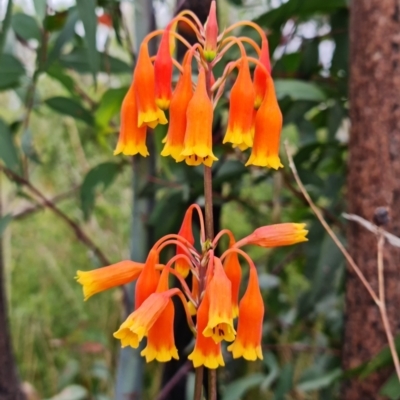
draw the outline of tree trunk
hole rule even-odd
[[[7,302],[5,290],[4,268],[3,245],[2,238],[0,235],[0,400],[25,400],[20,388],[13,355],[11,341],[8,324],[7,311]],[[0,183],[0,220],[2,215],[2,213],[1,180]]]
[[[392,220],[385,229],[400,237],[400,32],[400,10],[398,0],[358,0],[352,2],[350,25],[350,94],[351,120],[352,124],[349,149],[349,164],[348,193],[349,211],[371,221],[376,207],[387,206]],[[346,317],[343,354],[343,367],[346,369],[355,367],[373,358],[387,343],[386,337],[378,309],[354,273],[350,271],[347,275],[346,288]],[[349,226],[348,236],[350,252],[376,292],[378,292],[377,277],[377,253],[375,236],[353,221]],[[400,263],[399,250],[386,243],[384,260],[385,266],[386,297],[389,317],[393,334],[398,333],[400,328],[400,314],[398,310],[400,302],[400,282],[399,277]],[[393,371],[392,367],[378,371],[364,380],[354,379],[345,383],[343,387],[343,399],[356,400],[378,400],[379,388]]]

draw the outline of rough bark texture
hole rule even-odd
[[[373,218],[374,210],[379,206],[388,206],[391,216],[391,223],[385,228],[400,237],[400,12],[398,0],[354,0],[351,7],[350,34],[350,98],[352,127],[351,131],[348,188],[349,211],[369,220]],[[377,308],[354,273],[349,272],[347,276],[346,289],[346,318],[343,354],[343,368],[352,368],[374,357],[387,343],[380,316]],[[377,291],[376,237],[355,223],[351,223],[348,234],[350,250],[352,255],[372,286]],[[391,327],[394,334],[400,332],[400,282],[399,277],[400,261],[400,250],[385,244],[385,264],[386,296]],[[394,368],[389,368],[374,374],[364,381],[353,380],[346,383],[343,388],[343,400],[379,400],[378,392],[380,387]]]

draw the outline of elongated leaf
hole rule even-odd
[[[380,394],[387,397],[391,400],[399,400],[400,398],[400,383],[396,373],[394,373],[385,383],[382,387],[380,391]]]
[[[30,159],[35,162],[39,164],[41,163],[40,158],[34,146],[33,140],[32,133],[29,127],[23,132],[21,139],[21,147],[25,155]]]
[[[323,101],[326,99],[324,92],[315,84],[298,80],[286,79],[288,80],[280,80],[278,79],[274,81],[278,99],[281,99],[286,96],[290,97],[294,100],[298,100]]]
[[[302,382],[297,385],[297,390],[305,392],[313,391],[322,389],[330,385],[338,379],[341,375],[342,371],[340,369],[336,369],[329,372],[317,378],[309,380]]]
[[[96,46],[97,18],[95,12],[96,4],[95,0],[87,0],[83,1],[77,1],[77,7],[80,18],[83,23],[85,31],[85,36],[84,38],[86,45],[87,58],[94,80],[96,80],[96,75],[99,70],[100,62],[99,57]]]
[[[1,238],[3,234],[8,225],[11,221],[12,220],[12,216],[9,214],[6,215],[1,217],[0,218],[0,236]]]
[[[55,79],[65,87],[70,93],[75,95],[74,86],[75,86],[73,78],[69,75],[65,73],[63,68],[57,63],[55,63],[51,65],[51,66],[47,71],[48,75]]]
[[[46,17],[47,0],[33,0],[36,13],[40,19],[41,20],[42,20]]]
[[[21,62],[11,54],[1,54],[0,71],[0,91],[3,90],[12,88],[18,86],[20,82],[20,78],[25,74],[25,70]]]
[[[234,382],[227,385],[224,392],[222,400],[240,400],[246,393],[248,391],[254,387],[258,386],[262,383],[265,378],[265,375],[260,373],[255,373],[239,379],[234,381]]]
[[[96,125],[106,131],[109,125],[110,121],[115,115],[119,113],[123,99],[128,89],[127,87],[122,87],[124,88],[110,89],[105,92],[102,98],[101,98],[99,106],[96,111],[95,116]]]
[[[10,25],[12,16],[12,12],[13,0],[9,0],[8,3],[5,16],[3,21],[2,22],[1,26],[0,39],[0,60],[1,60],[4,46],[8,29]],[[1,61],[0,63],[1,66]]]
[[[13,139],[11,132],[9,128],[4,121],[0,119],[0,159],[2,159],[7,167],[15,171],[19,171],[19,161],[17,151]]]
[[[80,195],[81,201],[81,205],[85,219],[88,219],[94,207],[96,191],[101,188],[102,191],[106,190],[108,186],[112,183],[118,174],[120,170],[120,165],[112,162],[106,162],[98,165],[89,171],[84,180],[82,184]]]
[[[93,124],[93,118],[89,110],[83,107],[82,104],[72,98],[57,96],[58,97],[53,97],[46,100],[45,102],[49,107],[58,112],[62,114],[68,115],[81,120],[85,122],[90,125]]]
[[[13,29],[17,35],[24,40],[35,39],[39,42],[41,39],[41,34],[39,26],[36,20],[32,16],[22,13],[17,13],[12,16],[11,24]]]

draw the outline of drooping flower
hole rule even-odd
[[[76,278],[78,283],[80,283],[83,287],[84,299],[85,301],[95,294],[114,287],[126,284],[135,280],[139,276],[143,269],[144,264],[135,262],[129,260],[125,260],[115,264],[90,271],[82,271],[78,270]]]
[[[262,39],[261,51],[259,59],[260,63],[264,66],[266,70],[263,69],[260,65],[256,65],[254,72],[254,78],[253,78],[255,93],[255,99],[254,106],[257,110],[259,108],[264,98],[267,89],[267,85],[269,82],[268,76],[271,72],[271,64],[270,60],[269,51],[268,41],[265,35]]]
[[[158,264],[159,256],[158,252],[154,249],[151,249],[146,260],[145,264],[136,284],[135,293],[135,309],[138,309],[141,305],[150,295],[156,291],[160,277],[160,273],[156,269],[156,264]]]
[[[221,344],[214,341],[212,337],[204,337],[203,332],[206,327],[208,321],[209,307],[209,294],[206,293],[197,311],[197,335],[194,349],[188,357],[188,359],[192,361],[195,368],[202,366],[202,365],[212,370],[225,365],[222,355],[221,348]]]
[[[207,286],[206,290],[209,295],[209,316],[207,324],[203,332],[204,337],[210,337],[217,343],[221,342],[222,340],[233,341],[235,337],[235,330],[233,326],[232,299],[231,290],[231,283],[226,274],[219,258],[214,257],[214,272],[210,282]]]
[[[161,153],[162,156],[170,156],[174,158],[176,162],[184,161],[185,157],[181,155],[184,147],[185,134],[187,121],[186,113],[189,102],[193,95],[192,82],[192,70],[191,66],[192,56],[190,52],[186,57],[183,64],[183,72],[179,79],[171,100],[170,107],[170,120],[165,141],[165,145]]]
[[[140,307],[130,314],[126,320],[122,324],[118,330],[114,333],[114,337],[121,340],[121,346],[123,347],[130,346],[136,349],[144,336],[147,336],[150,329],[168,305],[171,297],[178,292],[178,289],[169,289],[168,291],[151,293],[151,295],[144,300]]]
[[[216,2],[212,0],[208,18],[205,25],[205,41],[203,53],[206,60],[209,62],[213,61],[217,54],[217,48],[218,26],[216,6]]]
[[[168,303],[148,331],[147,338],[147,344],[146,348],[142,350],[141,355],[145,357],[147,363],[155,359],[160,362],[166,362],[171,360],[172,358],[179,359],[177,350],[174,339],[174,306],[171,298],[169,298]],[[167,292],[169,288],[168,285],[168,278],[169,274],[167,269],[164,269],[161,275],[157,289],[157,293]]]
[[[232,344],[228,346],[228,351],[232,352],[233,358],[243,357],[247,360],[254,361],[258,358],[263,359],[261,346],[263,318],[264,314],[264,304],[259,287],[257,273],[255,267],[250,267],[248,286],[244,295],[240,302],[239,309],[239,315],[237,333],[235,340]]]
[[[172,80],[173,64],[170,49],[170,25],[164,30],[155,60],[154,65],[155,87],[155,100],[157,105],[160,109],[165,110],[169,108],[172,93],[171,86]]]
[[[196,89],[188,105],[187,112],[187,123],[184,144],[184,149],[181,155],[185,157],[185,160],[188,165],[199,165],[202,163],[210,167],[215,160],[217,160],[212,150],[212,134],[213,112],[213,107],[207,92],[206,85],[205,71],[203,67],[200,67],[198,81]]]
[[[114,155],[122,153],[125,155],[133,155],[140,154],[145,157],[149,155],[149,154],[146,144],[146,140],[147,126],[145,125],[138,127],[138,109],[136,95],[136,91],[133,83],[132,83],[123,101],[121,109],[120,133],[116,148],[114,151]]]
[[[235,247],[240,247],[244,245],[250,244],[268,248],[273,247],[287,246],[306,241],[308,241],[307,236],[308,231],[305,228],[307,224],[299,223],[280,223],[282,224],[277,224],[265,226],[258,228],[251,234],[236,243]]]
[[[282,128],[282,115],[277,100],[272,79],[270,75],[268,75],[267,90],[261,105],[256,114],[255,121],[255,133],[252,151],[249,159],[245,165],[253,165],[265,167],[269,167],[276,169],[283,167],[279,157],[279,151],[280,135]]]
[[[159,124],[165,124],[168,122],[163,111],[157,106],[155,98],[155,86],[154,67],[150,59],[147,45],[147,41],[143,41],[140,47],[139,53],[133,79],[134,87],[135,85],[138,107],[138,120],[137,125],[140,127],[144,125],[154,128]]]
[[[227,131],[223,141],[223,143],[229,142],[243,150],[253,145],[253,113],[255,97],[254,88],[252,82],[247,57],[242,57],[237,78],[232,88],[230,95],[230,101],[228,125]]]

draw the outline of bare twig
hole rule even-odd
[[[286,152],[289,162],[289,166],[292,171],[293,175],[300,190],[310,207],[334,242],[342,253],[353,270],[359,278],[364,286],[367,290],[374,301],[380,307],[380,301],[377,295],[368,282],[364,275],[348,252],[330,227],[325,220],[321,212],[318,208],[313,202],[311,198],[306,190],[299,177],[296,167],[294,163],[293,158],[289,150],[287,141],[285,141],[285,148]]]
[[[100,249],[86,234],[75,221],[74,221],[55,205],[51,200],[47,199],[41,191],[31,184],[31,182],[23,177],[17,174],[11,170],[1,165],[0,164],[0,169],[13,181],[26,187],[35,195],[41,200],[46,207],[50,209],[65,222],[67,223],[74,232],[78,240],[80,241],[93,251],[103,265],[108,265],[112,263],[108,259]]]
[[[384,327],[393,361],[396,371],[397,376],[400,382],[400,366],[399,359],[390,325],[387,313],[385,298],[384,275],[383,252],[385,237],[382,229],[378,228],[377,254],[378,276],[379,295],[380,303],[379,309]]]
[[[177,371],[164,387],[162,389],[156,399],[157,400],[163,400],[167,397],[170,392],[179,382],[192,368],[192,364],[190,361],[186,361]]]

